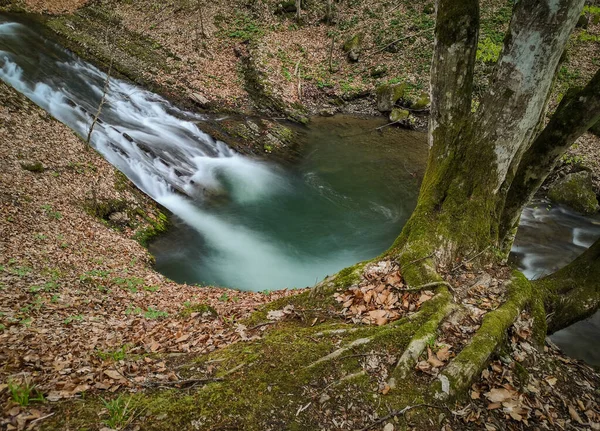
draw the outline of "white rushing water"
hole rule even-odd
[[[366,257],[359,241],[354,244],[338,244],[339,238],[332,237],[319,253],[311,244],[304,244],[302,251],[292,243],[295,239],[289,235],[283,240],[262,226],[275,222],[280,231],[285,230],[285,223],[291,223],[289,214],[282,214],[280,220],[268,220],[264,217],[257,223],[243,218],[239,212],[254,211],[256,206],[271,204],[284,196],[312,194],[301,206],[307,207],[321,200],[338,210],[332,218],[339,216],[339,211],[363,211],[356,204],[334,190],[312,173],[305,174],[300,185],[294,183],[280,168],[240,155],[221,142],[214,139],[199,128],[205,118],[200,115],[180,110],[159,96],[122,80],[107,77],[105,73],[42,37],[30,28],[20,23],[3,22],[0,15],[0,78],[26,96],[85,139],[103,98],[102,110],[91,136],[91,145],[146,193],[194,230],[206,251],[199,259],[181,255],[181,261],[196,267],[197,273],[210,274],[207,278],[193,277],[207,283],[217,283],[236,288],[259,290],[312,285],[321,278]],[[397,209],[374,202],[371,206],[380,219],[379,223],[393,227],[400,222]],[[321,237],[329,237],[299,224],[296,231],[322,242]],[[223,210],[224,206],[237,207],[238,215]],[[324,215],[314,218],[313,224],[323,224]],[[300,212],[292,207],[287,213]]]
[[[245,204],[277,192],[287,183],[274,168],[240,155],[200,130],[196,123],[203,120],[202,116],[179,110],[157,95],[121,80],[107,77],[103,72],[54,46],[54,52],[34,67],[36,71],[26,70],[32,56],[8,50],[0,51],[0,78],[85,138],[89,131],[107,83],[104,103],[99,121],[94,127],[90,142],[108,161],[124,173],[142,190],[202,234],[209,246],[217,250],[214,264],[223,272],[232,271],[230,264],[235,261],[235,271],[249,278],[261,279],[265,261],[269,262],[273,269],[271,276],[274,281],[266,287],[286,286],[286,273],[307,268],[295,268],[294,258],[254,232],[229,223],[201,210],[197,203],[207,195],[220,194],[227,190],[228,198]],[[9,22],[0,24],[0,37],[6,46],[18,47],[23,39],[35,39],[36,35],[24,25]],[[39,40],[35,48],[42,44],[48,48],[48,42]],[[56,82],[57,70],[62,78]],[[196,200],[195,204],[184,194]],[[309,279],[314,282],[312,273]]]

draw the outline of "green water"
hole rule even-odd
[[[300,129],[303,157],[298,165],[285,167],[268,164],[260,166],[268,171],[267,186],[245,185],[225,174],[219,179],[230,188],[229,194],[212,202],[197,204],[206,219],[214,219],[215,224],[194,230],[175,216],[173,229],[151,245],[151,252],[156,256],[157,270],[178,282],[212,284],[246,290],[259,290],[310,286],[322,278],[358,261],[374,257],[390,246],[414,208],[427,154],[426,140],[424,134],[393,128],[374,130],[386,122],[382,119],[337,116],[330,118],[315,118],[308,128]],[[222,238],[222,242],[208,239],[212,234]],[[263,171],[256,171],[257,178],[265,175]],[[253,196],[244,200],[244,195]]]

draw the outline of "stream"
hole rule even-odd
[[[392,128],[373,131],[386,120],[345,116],[313,119],[309,128],[298,128],[303,150],[302,161],[295,166],[283,166],[241,155],[202,131],[204,116],[178,109],[159,96],[122,80],[111,78],[105,88],[106,74],[41,36],[32,28],[0,15],[0,78],[85,138],[104,93],[105,103],[91,138],[91,144],[138,187],[171,212],[172,229],[151,244],[150,250],[156,258],[156,269],[175,281],[217,285],[255,291],[311,286],[324,277],[358,261],[374,257],[390,246],[414,208],[427,157],[426,139],[423,134]],[[536,201],[524,212],[511,259],[531,278],[540,277],[568,263],[600,236],[600,218],[581,216],[543,201]],[[553,335],[552,339],[570,355],[600,366],[600,353],[593,350],[600,340],[600,313]]]

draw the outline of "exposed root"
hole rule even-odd
[[[459,394],[465,391],[486,365],[494,352],[505,338],[508,330],[531,299],[532,289],[530,282],[520,273],[514,273],[509,288],[509,298],[501,307],[494,311],[487,313],[483,319],[483,323],[470,342],[446,368],[439,377],[441,386],[436,397],[443,399]]]
[[[319,359],[306,367],[304,368],[311,368],[319,364],[339,357],[339,356],[355,347],[366,344],[372,341],[373,337],[369,338],[360,338],[352,342],[344,347],[340,348],[329,354]]]
[[[417,332],[400,358],[398,362],[394,373],[394,377],[405,378],[411,373],[416,363],[430,341],[436,339],[437,330],[443,319],[447,317],[457,306],[450,301],[450,296],[445,289],[438,295],[443,302],[441,306],[433,315]]]

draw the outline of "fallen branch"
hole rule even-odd
[[[36,419],[32,421],[29,425],[30,427],[34,424],[50,417],[54,415],[56,413],[54,412],[52,413],[51,413]]]
[[[399,120],[397,121],[395,121],[384,125],[376,128],[373,130],[379,130],[377,131],[381,130],[386,127],[390,126],[399,122]]]

